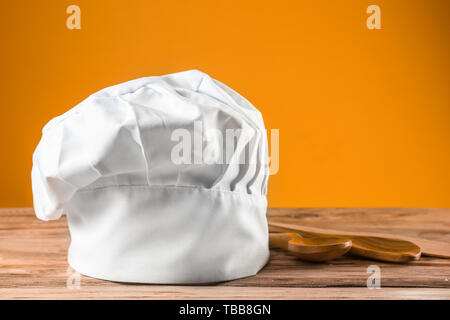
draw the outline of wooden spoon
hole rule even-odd
[[[352,254],[376,260],[400,263],[405,263],[414,260],[418,260],[421,255],[421,249],[415,244],[409,241],[385,237],[381,237],[358,234],[356,235],[350,232],[335,233],[333,232],[326,233],[311,231],[311,228],[302,227],[297,225],[285,223],[271,222],[270,221],[269,226],[286,231],[293,231],[317,237],[333,237],[341,239],[348,239],[352,240],[352,245],[349,253]]]
[[[296,233],[269,233],[269,245],[272,247],[280,248],[288,251],[300,258],[304,260],[317,262],[331,260],[340,256],[346,253],[350,250],[352,244],[351,240],[340,239],[336,238],[304,238]]]

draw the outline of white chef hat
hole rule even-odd
[[[71,237],[68,259],[70,265],[81,274],[114,281],[153,283],[202,283],[224,281],[256,274],[266,264],[269,255],[266,215],[266,192],[268,173],[267,138],[261,114],[247,100],[227,86],[199,71],[192,70],[173,74],[137,79],[104,89],[94,94],[66,113],[53,119],[44,127],[42,137],[33,155],[32,182],[35,213],[41,220],[54,220],[66,213]]]

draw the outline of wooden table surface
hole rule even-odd
[[[365,260],[347,256],[322,264],[303,262],[285,252],[275,249],[271,251],[271,258],[267,266],[256,276],[214,285],[202,286],[153,285],[125,284],[99,280],[81,275],[78,287],[74,281],[77,275],[68,266],[66,256],[70,240],[65,218],[57,221],[44,222],[37,219],[31,208],[0,209],[0,299],[188,299],[410,299],[450,299],[450,260],[425,257],[406,265],[401,265]],[[298,223],[307,226],[337,229],[380,232],[414,236],[443,241],[450,243],[450,209],[335,209],[269,209],[268,218],[278,221]],[[375,264],[381,269],[381,289],[367,289],[367,267]]]

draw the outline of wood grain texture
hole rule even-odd
[[[70,240],[65,219],[47,222],[38,220],[30,208],[0,210],[0,299],[160,299],[411,299],[450,299],[450,260],[425,257],[406,265],[402,265],[365,260],[347,256],[322,264],[303,262],[283,250],[271,249],[271,261],[258,275],[211,286],[174,286],[122,284],[81,276],[79,289],[67,289],[68,272],[67,251]],[[282,221],[300,223],[305,226],[329,228],[352,231],[382,232],[450,242],[450,210],[446,209],[269,209],[268,218]],[[377,264],[381,269],[381,289],[369,290],[366,286],[368,275],[367,266]]]

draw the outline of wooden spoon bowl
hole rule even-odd
[[[269,243],[270,247],[280,248],[288,251],[302,260],[317,262],[325,261],[334,259],[343,255],[349,251],[352,245],[352,241],[347,239],[331,238],[305,238],[296,233],[269,233]]]
[[[353,244],[350,254],[361,256],[371,259],[399,263],[403,263],[419,259],[421,255],[421,249],[416,245],[408,241],[378,237],[360,236],[351,237]]]

